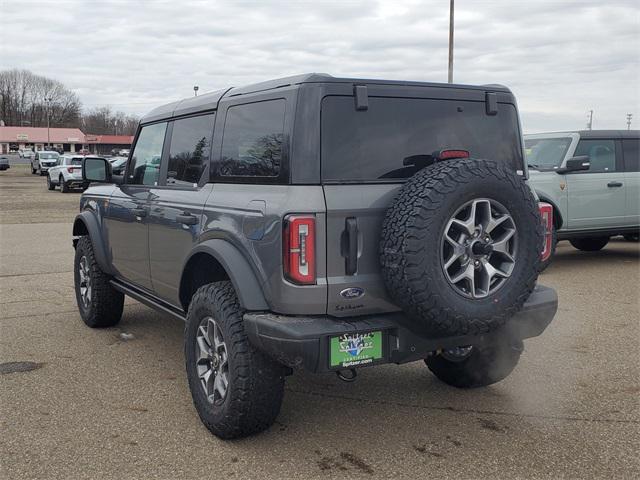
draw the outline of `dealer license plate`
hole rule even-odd
[[[383,358],[383,334],[379,331],[364,333],[350,333],[330,338],[330,364],[331,368],[349,368],[371,364]]]

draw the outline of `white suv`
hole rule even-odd
[[[39,172],[40,175],[44,175],[48,172],[49,168],[56,166],[60,157],[59,153],[55,151],[38,151],[31,160],[31,164],[32,174],[35,174]]]
[[[54,190],[57,185],[62,193],[67,193],[73,188],[83,188],[82,169],[82,163],[84,156],[63,155],[59,160],[56,166],[49,168],[47,179],[47,186],[49,190]]]

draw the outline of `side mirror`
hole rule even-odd
[[[585,171],[590,169],[590,165],[589,156],[585,155],[570,158],[566,162],[565,167],[557,169],[556,172],[560,174],[577,171]]]
[[[110,162],[103,158],[90,158],[84,157],[82,163],[82,173],[83,181],[88,182],[108,183],[112,183],[112,175]]]

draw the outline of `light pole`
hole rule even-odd
[[[587,125],[587,129],[590,130],[592,130],[593,111],[594,110],[590,110],[589,113],[589,120]]]
[[[632,113],[629,113],[626,115],[627,119],[627,129],[630,130],[631,122],[633,115]]]
[[[454,32],[454,0],[450,0],[450,7],[449,30],[449,43],[448,66],[448,83],[453,83],[453,54]]]
[[[197,96],[199,88],[196,84],[193,88],[194,92],[194,96]]]
[[[51,148],[50,147],[50,103],[52,99],[51,97],[44,98],[47,105],[47,149]]]

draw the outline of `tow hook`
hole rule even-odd
[[[336,374],[340,380],[347,382],[354,382],[357,376],[357,372],[356,370],[352,368],[353,369],[344,370],[340,370],[336,371]],[[350,374],[345,376],[345,372],[350,372]]]

